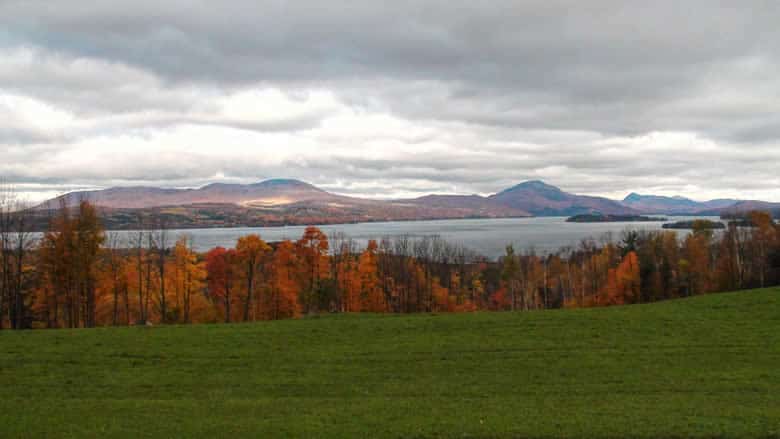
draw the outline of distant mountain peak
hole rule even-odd
[[[278,188],[290,187],[295,188],[304,188],[320,190],[319,188],[303,181],[295,179],[283,178],[272,178],[274,179],[269,179],[250,185],[255,187]]]
[[[568,193],[555,186],[550,185],[540,180],[531,180],[519,184],[489,197],[493,201],[540,216],[566,216],[584,213],[601,212],[605,214],[631,214],[635,213],[630,207],[624,206],[615,201],[600,197],[584,196]]]
[[[636,202],[644,200],[673,200],[685,202],[693,202],[689,198],[678,195],[673,196],[653,195],[649,195],[641,194],[634,192],[633,191],[622,200],[625,202]]]
[[[501,192],[506,193],[523,190],[543,191],[548,192],[561,192],[561,189],[555,186],[550,185],[541,180],[530,180],[518,184]]]
[[[255,183],[255,185],[269,185],[267,186],[276,185],[307,185],[309,184],[300,180],[288,178],[272,178]]]
[[[99,206],[113,208],[146,208],[166,206],[181,206],[202,203],[217,203],[243,205],[254,203],[269,205],[309,201],[331,200],[339,197],[300,180],[279,178],[248,185],[237,183],[216,182],[194,189],[157,188],[153,187],[118,187],[92,191],[73,192],[43,203],[39,206],[44,209],[57,205],[55,201],[61,198],[69,205],[74,205],[82,198],[88,198]]]
[[[219,188],[224,187],[239,186],[239,184],[232,183],[214,182],[216,183],[211,183],[201,187],[200,189]]]
[[[516,185],[516,187],[538,188],[553,189],[560,190],[560,189],[541,180],[529,180]]]
[[[635,192],[632,192],[626,196],[623,201],[625,202],[629,202],[640,201],[644,196]]]
[[[689,198],[677,195],[675,196],[651,195],[642,195],[635,193],[631,193],[621,202],[626,206],[631,207],[645,213],[672,213],[681,214],[685,213],[692,214],[712,209],[717,209],[726,207],[734,204],[737,200],[725,200],[695,201]]]

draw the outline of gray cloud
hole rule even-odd
[[[0,106],[0,136],[4,157],[0,174],[20,183],[87,185],[133,184],[198,185],[216,178],[245,181],[274,176],[298,177],[350,193],[492,192],[527,178],[541,178],[579,192],[612,194],[642,189],[707,197],[717,192],[780,199],[780,181],[772,168],[780,159],[780,4],[763,1],[718,4],[708,1],[671,2],[561,1],[475,3],[471,2],[307,2],[205,1],[62,2],[6,0],[0,3],[0,92],[34,102],[29,110]],[[241,97],[256,90],[273,90],[281,95]],[[41,116],[42,108],[57,112],[54,116]]]

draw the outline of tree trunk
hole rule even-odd
[[[126,325],[130,325],[130,319],[129,298],[129,293],[127,283],[125,283],[124,286],[123,290],[123,294],[125,309],[125,323]]]
[[[114,276],[113,291],[113,308],[112,325],[117,327],[118,323],[118,296],[119,296],[117,283],[116,276]]]
[[[229,287],[226,287],[225,292],[225,311],[226,309],[225,321],[226,323],[230,323],[231,319],[230,318],[230,294]]]
[[[254,277],[254,263],[250,262],[248,267],[247,278],[247,293],[244,306],[243,321],[249,321],[249,313],[251,305],[253,299]]]

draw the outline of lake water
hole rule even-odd
[[[414,237],[438,235],[449,242],[460,244],[492,259],[504,254],[505,246],[512,243],[517,250],[534,248],[537,252],[543,253],[567,246],[575,246],[584,238],[592,237],[597,239],[608,233],[612,233],[617,241],[624,230],[661,230],[663,222],[570,223],[566,223],[566,217],[538,217],[534,218],[442,220],[394,222],[383,222],[317,226],[329,235],[336,232],[342,232],[364,246],[369,239],[407,235]],[[258,234],[267,241],[277,241],[285,239],[297,240],[302,235],[305,226],[289,226],[283,227],[234,228],[171,230],[172,239],[181,234],[190,234],[194,239],[194,248],[199,251],[205,251],[216,246],[233,247],[238,237],[254,233]],[[696,217],[670,217],[669,222],[687,220]],[[683,236],[689,232],[678,230],[678,235]],[[123,235],[133,232],[115,232]]]

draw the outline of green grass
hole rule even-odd
[[[455,315],[378,316],[352,315],[252,324],[14,332],[0,331],[0,438],[17,437],[365,437],[780,437],[780,290],[774,289],[707,296],[647,305],[600,309]]]

